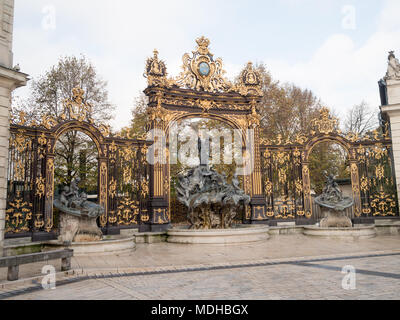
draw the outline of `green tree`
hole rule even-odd
[[[134,107],[132,110],[132,119],[130,125],[121,129],[120,135],[124,137],[131,138],[143,137],[146,133],[148,128],[149,120],[149,116],[147,110],[148,99],[142,92],[139,96],[134,99]]]
[[[12,110],[13,117],[18,117],[19,111],[24,111],[28,121],[33,120],[39,123],[42,116],[49,115],[58,119],[64,112],[64,101],[72,98],[72,88],[79,87],[84,90],[84,101],[92,106],[90,117],[96,122],[107,124],[113,117],[114,106],[110,103],[108,98],[107,83],[101,79],[92,63],[84,56],[66,56],[59,59],[58,63],[36,79],[33,79],[30,85],[30,96],[22,102],[20,98],[14,102]],[[91,139],[75,130],[66,132],[56,143],[56,160],[55,183],[69,184],[71,180],[78,176],[87,177],[82,183],[82,187],[89,188],[89,183],[98,185],[94,170],[90,170],[85,174],[82,168],[92,168],[97,162],[97,148]],[[85,158],[86,164],[81,163]]]

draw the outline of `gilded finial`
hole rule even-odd
[[[19,125],[25,125],[26,121],[26,113],[24,111],[20,111],[19,114]]]
[[[208,45],[209,47],[210,42],[211,41],[203,36],[201,37],[196,39],[196,43],[198,44],[198,49],[197,49],[200,54],[207,55],[209,52]]]

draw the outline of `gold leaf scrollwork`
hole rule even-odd
[[[5,220],[6,220],[5,228],[7,233],[14,233],[29,232],[29,222],[32,218],[32,204],[24,200],[21,192],[17,191],[16,195],[13,201],[9,202],[7,207]]]
[[[242,95],[246,96],[250,94],[261,96],[263,95],[261,87],[261,77],[258,71],[254,69],[252,62],[248,62],[247,66],[245,68],[241,73],[239,77],[239,83],[235,86],[235,90]]]
[[[116,159],[116,155],[117,147],[115,143],[115,141],[113,141],[109,147],[109,158],[111,163],[115,163]]]
[[[147,180],[145,179],[144,178],[141,182],[141,195],[144,199],[145,198],[148,196],[149,192],[149,185]]]
[[[203,111],[203,113],[207,113],[212,109],[216,107],[216,105],[213,101],[207,100],[202,100],[198,99],[197,102],[199,106]]]
[[[265,185],[265,190],[264,190],[266,195],[269,196],[272,194],[273,190],[273,185],[271,181],[270,180],[266,180]]]
[[[62,118],[66,118],[69,116],[70,119],[77,120],[81,122],[86,121],[90,122],[88,123],[93,123],[92,114],[92,108],[90,104],[84,101],[84,90],[78,87],[72,89],[72,99],[66,99],[64,102],[64,112]]]
[[[379,180],[383,179],[384,177],[384,167],[380,164],[379,163],[376,167],[375,174],[376,174],[376,178]]]
[[[40,125],[49,130],[58,124],[58,122],[55,118],[48,114],[46,114],[41,117],[41,121]]]
[[[248,122],[248,126],[253,128],[259,126],[261,117],[257,112],[256,105],[256,101],[253,99],[251,103],[251,114],[247,116]]]
[[[369,190],[369,184],[370,186],[369,179],[367,177],[363,176],[360,181],[360,187],[361,191],[365,193],[366,192]]]
[[[329,109],[323,107],[320,111],[320,117],[317,119],[313,119],[312,123],[315,129],[321,133],[327,135],[336,131],[337,133],[338,129],[337,131],[338,120],[337,119],[330,116],[330,114]]]
[[[24,152],[28,149],[31,148],[31,140],[25,135],[25,131],[23,130],[19,130],[17,134],[16,134],[14,138],[11,137],[10,141],[10,145],[16,149],[19,153],[23,153]]]
[[[109,195],[111,198],[115,198],[117,189],[117,181],[113,178],[115,177],[112,177],[109,184]]]
[[[14,179],[17,181],[23,181],[25,178],[25,166],[23,161],[22,160],[21,158],[14,163],[15,168],[14,169]]]
[[[295,187],[296,193],[299,197],[303,192],[303,182],[300,178],[295,181]]]
[[[146,223],[146,222],[150,221],[150,217],[148,213],[144,213],[144,211],[141,215],[141,221]]]
[[[111,130],[109,125],[107,125],[101,124],[99,127],[99,131],[101,132],[104,137],[109,137],[111,134]]]
[[[43,177],[39,176],[36,180],[36,195],[40,198],[42,198],[44,196],[45,192],[45,179]]]
[[[132,171],[130,167],[128,166],[127,166],[123,168],[123,180],[125,185],[130,184],[132,180]]]
[[[209,92],[214,92],[233,91],[233,86],[229,81],[223,77],[224,73],[222,60],[219,58],[214,60],[212,55],[209,51],[208,47],[210,43],[209,39],[202,37],[196,40],[198,46],[196,51],[193,51],[193,57],[186,53],[183,57],[183,70],[175,81],[178,86],[199,91],[203,90]]]
[[[373,210],[373,216],[386,216],[391,215],[389,216],[394,216],[396,211],[396,201],[394,195],[386,194],[388,193],[384,192],[382,186],[379,192],[379,193],[375,194],[371,202],[371,207]]]
[[[107,216],[105,213],[103,216],[102,214],[99,218],[100,225],[103,229],[107,224]]]
[[[139,202],[134,200],[132,200],[128,197],[126,197],[121,200],[119,207],[118,205],[118,210],[117,214],[118,218],[118,225],[127,225],[136,224],[138,223],[139,209]]]
[[[48,217],[46,222],[45,231],[49,233],[49,231],[50,233],[53,227],[53,221],[52,217]]]
[[[116,211],[112,210],[114,211],[109,211],[109,214],[108,221],[110,224],[114,224],[118,221],[118,217]]]
[[[43,218],[43,214],[39,214],[41,213],[35,215],[35,220],[34,224],[36,229],[41,229],[43,226],[44,228],[45,222]]]
[[[158,56],[159,52],[155,49],[153,52],[153,57],[147,59],[146,64],[145,70],[144,77],[147,78],[149,88],[153,86],[157,87],[165,87],[169,88],[176,83],[171,79],[167,79],[167,68],[165,62],[159,59]]]
[[[54,191],[54,185],[53,181],[54,173],[54,159],[52,158],[48,158],[47,161],[46,169],[48,177],[48,181],[46,184],[46,189],[47,187],[46,193],[46,197],[49,199],[53,197]]]
[[[267,206],[267,211],[266,213],[267,217],[274,217],[274,210],[272,206]]]
[[[38,139],[38,155],[39,159],[43,159],[45,156],[46,147],[47,143],[48,142],[46,137],[43,131],[42,133]]]

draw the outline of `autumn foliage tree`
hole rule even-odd
[[[258,64],[257,69],[261,76],[262,82],[263,99],[258,107],[258,111],[261,116],[261,121],[262,137],[268,139],[274,139],[281,134],[282,140],[293,139],[297,134],[302,132],[306,133],[310,131],[311,127],[311,120],[317,116],[322,106],[320,100],[308,89],[304,90],[290,83],[281,84],[277,81],[273,80],[270,74],[267,70],[264,64]]]

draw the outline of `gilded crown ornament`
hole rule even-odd
[[[254,69],[252,62],[248,62],[247,66],[246,67],[241,73],[239,77],[239,82],[237,86],[236,87],[236,91],[240,93],[242,95],[246,96],[250,94],[261,96],[262,96],[261,83],[261,77],[258,71]]]
[[[232,84],[222,76],[226,73],[223,68],[222,58],[214,59],[208,48],[210,41],[203,36],[196,40],[198,46],[196,50],[192,52],[192,57],[187,52],[183,57],[183,70],[176,80],[178,86],[199,91],[216,92],[232,91]]]
[[[197,51],[201,54],[205,55],[209,54],[209,50],[208,47],[211,41],[203,36],[195,40],[198,45]]]
[[[155,49],[153,52],[153,57],[147,59],[145,71],[144,76],[148,81],[148,86],[170,87],[170,83],[167,77],[167,70],[166,66],[164,62],[157,57],[159,52]]]
[[[313,120],[312,123],[315,129],[319,132],[323,134],[327,135],[331,133],[336,132],[339,130],[337,128],[338,124],[338,120],[330,115],[329,109],[323,107],[320,111],[320,117],[316,119]]]
[[[93,120],[91,116],[92,112],[92,106],[84,100],[83,95],[84,97],[84,90],[78,87],[72,88],[72,100],[68,99],[64,100],[64,112],[61,116],[62,119],[67,119],[67,112],[70,119],[77,120],[81,122],[86,121],[92,124]]]
[[[244,96],[253,95],[262,96],[261,83],[261,76],[250,61],[241,73],[239,81],[236,85],[232,84],[229,80],[224,77],[223,63],[221,58],[214,59],[214,55],[209,51],[210,40],[203,36],[196,39],[197,46],[191,55],[187,53],[182,57],[183,63],[181,72],[176,79],[167,78],[167,69],[165,63],[158,58],[158,51],[154,50],[152,58],[147,59],[144,77],[147,78],[149,87],[161,87],[165,88],[178,87],[182,88],[215,93],[222,92],[236,92]]]

